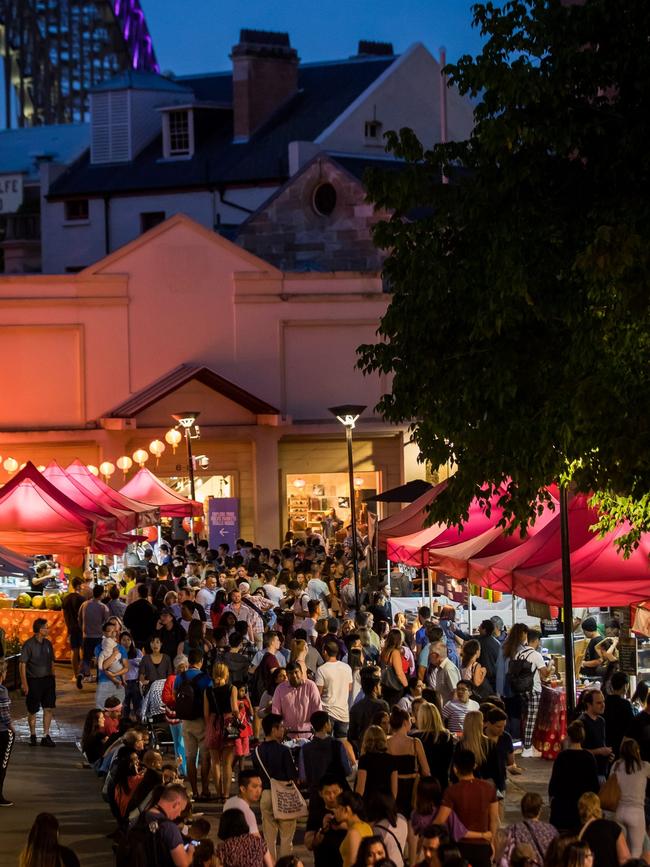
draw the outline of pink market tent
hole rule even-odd
[[[43,476],[47,479],[59,490],[80,506],[96,513],[103,518],[106,526],[114,530],[119,526],[124,526],[129,520],[129,512],[115,508],[101,502],[98,496],[94,497],[72,476],[68,475],[65,471],[54,459],[47,466],[43,472]]]
[[[545,526],[523,544],[508,552],[470,559],[468,571],[469,580],[487,587],[508,592],[512,592],[512,573],[518,568],[527,569],[544,564],[561,557],[561,537],[559,508]],[[570,500],[568,508],[569,540],[571,553],[595,537],[590,528],[598,519],[597,512],[588,507],[589,495],[579,494]],[[514,590],[519,596],[519,590]]]
[[[384,519],[379,522],[379,547],[384,549],[389,538],[410,535],[422,530],[428,514],[426,508],[447,486],[448,482],[445,480],[427,491],[414,501],[399,512]]]
[[[624,525],[600,538],[593,534],[591,540],[571,552],[571,582],[574,607],[583,607],[603,605],[629,605],[647,600],[650,583],[650,534],[643,535],[639,546],[626,561],[616,550],[615,540],[629,531],[629,526]],[[562,605],[562,566],[561,557],[535,567],[516,569],[512,574],[512,584],[517,595],[555,605]]]
[[[502,516],[502,509],[496,504],[501,495],[498,491],[490,501],[491,508],[490,517],[485,514],[484,507],[475,498],[469,506],[469,516],[462,528],[440,524],[435,524],[410,535],[387,539],[387,556],[389,560],[421,568],[429,566],[429,550],[437,548],[443,548],[476,538],[490,531],[494,531]],[[502,529],[498,528],[501,534]]]
[[[161,517],[179,518],[186,517],[199,517],[203,515],[203,505],[197,501],[193,501],[182,496],[165,484],[146,468],[142,467],[125,486],[120,489],[120,493],[127,496],[159,508]]]
[[[95,500],[113,509],[117,509],[128,513],[126,518],[118,520],[118,529],[123,532],[137,528],[151,526],[159,523],[160,512],[155,505],[137,501],[122,493],[113,489],[99,478],[92,474],[78,458],[65,469],[66,474],[72,478]]]
[[[25,467],[0,489],[0,545],[22,555],[31,556],[36,554],[54,552],[65,564],[82,566],[84,550],[89,547],[96,551],[104,553],[120,553],[126,546],[99,534],[97,529],[103,527],[101,516],[80,506],[60,491],[38,471],[32,463],[28,462]]]
[[[428,552],[428,566],[458,580],[468,578],[469,561],[474,558],[500,558],[508,552],[518,550],[535,536],[558,515],[559,504],[554,500],[554,511],[547,505],[542,513],[533,524],[528,527],[524,536],[518,531],[508,534],[503,527],[494,527],[477,536],[461,541],[454,545],[442,548],[430,548]]]

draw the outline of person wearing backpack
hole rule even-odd
[[[205,746],[205,732],[204,699],[205,691],[212,686],[212,679],[201,670],[204,656],[203,651],[199,648],[193,648],[188,655],[189,667],[187,671],[177,675],[174,683],[175,709],[176,715],[181,721],[186,754],[187,774],[195,800],[209,800],[209,787],[210,755]],[[202,790],[199,794],[196,765],[197,754],[200,760]]]
[[[182,784],[172,784],[163,788],[152,807],[142,813],[129,830],[121,850],[117,851],[117,863],[122,867],[149,867],[154,864],[158,867],[191,867],[194,855],[194,846],[191,842],[186,848],[179,828],[175,822],[188,805],[187,792]]]
[[[541,633],[533,629],[527,629],[527,642],[517,652],[510,665],[508,674],[512,693],[521,695],[522,701],[522,720],[524,727],[524,749],[521,755],[525,758],[538,758],[542,755],[533,745],[533,736],[541,699],[542,683],[542,678],[547,679],[553,670],[552,664],[547,667],[542,656],[538,649],[540,643]]]

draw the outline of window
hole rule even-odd
[[[330,216],[336,207],[337,197],[336,191],[332,184],[328,183],[322,183],[314,189],[312,205],[316,213],[322,216]]]
[[[171,111],[168,113],[169,135],[169,156],[177,156],[190,155],[190,126],[189,111]]]
[[[365,137],[367,140],[378,141],[381,137],[382,123],[376,120],[370,121],[365,121]]]
[[[64,207],[65,221],[87,221],[89,218],[89,199],[66,200]]]
[[[166,218],[166,213],[163,211],[155,211],[153,212],[141,212],[140,216],[141,234],[146,232],[163,222]]]

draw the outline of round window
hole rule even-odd
[[[333,185],[329,183],[322,183],[314,189],[313,198],[313,207],[317,214],[324,216],[330,216],[336,207],[337,196],[336,191]]]

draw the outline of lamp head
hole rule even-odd
[[[185,429],[189,429],[193,427],[199,415],[199,412],[186,411],[178,414],[173,414],[172,417],[179,425]]]
[[[366,405],[339,405],[341,406],[330,407],[329,412],[333,414],[346,428],[354,429],[356,422],[360,416],[366,409]]]

